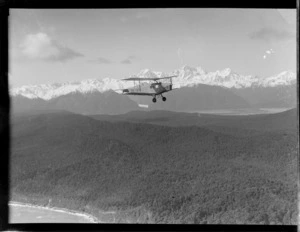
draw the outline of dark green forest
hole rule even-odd
[[[162,119],[167,117],[185,120],[185,116],[159,116],[154,124],[118,120],[112,121],[60,111],[19,114],[12,117],[11,124],[10,185],[12,200],[47,206],[63,207],[93,214],[101,220],[107,222],[224,224],[297,224],[298,139],[296,109],[272,115],[272,120],[265,117],[241,116],[225,121],[217,116],[207,116],[187,125],[186,121],[179,126]]]

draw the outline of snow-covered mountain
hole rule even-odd
[[[178,70],[175,70],[174,74],[179,76],[174,79],[174,84],[178,84],[180,88],[181,87],[186,86],[191,86],[199,84],[202,84],[218,86],[230,88],[238,88],[261,87],[274,87],[280,85],[290,85],[296,82],[296,75],[292,72],[286,71],[274,76],[263,78],[257,76],[247,75],[242,75],[237,73],[233,71],[229,68],[219,71],[211,72],[207,72],[200,67],[194,68],[187,66],[185,66]]]
[[[265,77],[262,81],[261,79],[260,86],[263,87],[274,87],[278,86],[295,84],[296,82],[296,76],[293,72],[287,71],[283,71],[285,72],[282,72],[277,75],[266,78]]]
[[[28,85],[17,88],[14,88],[10,90],[12,96],[16,96],[20,95],[24,97],[32,99],[39,98],[46,100],[48,100],[71,93],[80,92],[78,93],[104,92],[110,90],[116,90],[121,88],[125,88],[129,87],[128,83],[124,82],[124,83],[119,80],[110,78],[105,78],[101,80],[99,79],[87,79],[80,82],[74,82],[58,83],[50,84],[32,85]]]
[[[218,86],[226,88],[242,89],[252,87],[261,87],[265,88],[269,87],[288,86],[296,83],[296,76],[293,72],[287,71],[282,72],[277,75],[265,78],[248,75],[241,75],[228,68],[220,71],[211,72],[207,72],[200,67],[194,68],[186,65],[170,73],[156,72],[146,69],[142,70],[134,76],[144,78],[164,77],[171,75],[177,75],[177,77],[173,79],[174,88],[191,87],[203,84],[213,86]],[[51,84],[31,85],[24,86],[17,88],[12,88],[9,93],[13,96],[21,96],[32,99],[40,98],[45,100],[49,100],[54,98],[72,93],[83,93],[100,92],[102,93],[111,89],[116,91],[120,89],[132,87],[133,83],[110,78],[105,78],[103,79],[88,79],[78,82],[55,83]]]

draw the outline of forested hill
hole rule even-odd
[[[174,127],[141,123],[121,122],[111,122],[92,119],[91,117],[64,112],[51,111],[32,114],[13,116],[11,122],[11,183],[12,200],[63,207],[87,212],[109,222],[192,223],[204,223],[297,224],[297,134],[288,130],[278,130],[262,131],[255,135],[240,136],[197,126]],[[108,211],[104,214],[101,210]]]

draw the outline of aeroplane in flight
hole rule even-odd
[[[167,76],[169,77],[154,78],[150,78],[132,77],[124,79],[121,80],[126,81],[132,81],[134,82],[134,86],[132,88],[122,89],[122,94],[127,95],[152,96],[152,101],[155,103],[157,101],[156,97],[161,97],[163,101],[166,101],[166,97],[161,94],[174,90],[173,89],[172,78],[177,76]],[[144,81],[148,81],[153,82],[145,88],[150,88],[149,92],[142,91],[142,87],[144,89],[145,85],[142,85],[141,82],[146,82]],[[159,80],[163,80],[165,79],[169,79],[169,83],[163,83]]]

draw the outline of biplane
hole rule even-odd
[[[162,94],[173,90],[172,86],[173,86],[172,82],[172,78],[177,76],[167,76],[169,77],[153,78],[149,78],[133,77],[122,79],[124,81],[132,81],[134,82],[134,86],[130,88],[124,89],[122,89],[122,94],[127,95],[149,96],[151,96],[154,103],[157,101],[155,97],[161,97],[162,101],[166,101],[166,97],[162,95]],[[146,89],[147,88],[151,89],[148,91],[150,92],[144,92],[144,90],[142,92],[142,88],[145,89],[145,85],[140,84],[142,83],[140,82],[151,81],[150,85],[146,85]],[[162,83],[161,80],[165,80],[167,79],[170,81],[167,83]]]

